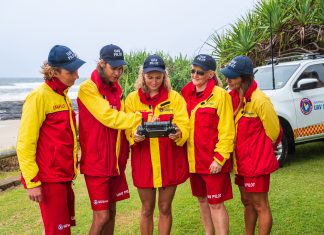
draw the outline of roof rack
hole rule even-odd
[[[302,60],[315,59],[324,58],[324,54],[314,53],[305,53],[307,54],[297,53],[296,55],[296,53],[293,55],[273,58],[273,62],[274,64],[278,64],[280,62],[286,62],[291,61]],[[268,64],[272,64],[272,60],[270,60],[272,59],[266,60],[267,65]]]

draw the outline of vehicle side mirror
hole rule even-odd
[[[298,92],[303,90],[307,90],[316,88],[318,83],[318,80],[314,78],[304,78],[300,80],[297,83],[297,87],[292,89],[294,92]]]

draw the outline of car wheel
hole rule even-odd
[[[279,166],[282,167],[283,167],[284,164],[288,154],[288,142],[287,137],[284,132],[281,142],[278,145],[275,151],[275,155],[279,163]]]

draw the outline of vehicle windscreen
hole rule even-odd
[[[284,66],[274,66],[275,87],[275,89],[279,89],[283,87],[287,82],[299,66],[300,65],[286,65]],[[264,67],[262,68],[256,68],[256,71],[254,75],[257,83],[260,89],[265,90],[273,90],[272,67]]]

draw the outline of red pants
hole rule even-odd
[[[233,198],[231,182],[230,175],[229,173],[207,174],[201,174],[191,173],[190,176],[190,180],[192,192],[193,196],[200,197],[207,197],[208,203],[211,204],[217,204]]]
[[[97,210],[109,210],[109,203],[115,202],[129,198],[129,191],[125,175],[123,172],[121,175],[112,177],[96,177],[92,176],[84,175],[90,199],[92,209],[96,211]]]
[[[71,234],[70,226],[75,226],[74,193],[71,186],[71,182],[49,183],[43,182],[41,186],[42,188],[42,200],[39,204],[44,225],[46,235],[57,234],[62,234],[67,235]]]
[[[245,188],[246,192],[267,192],[269,191],[270,179],[270,174],[266,175],[264,175],[256,177],[246,177],[239,175],[235,175],[235,184],[237,185]]]

